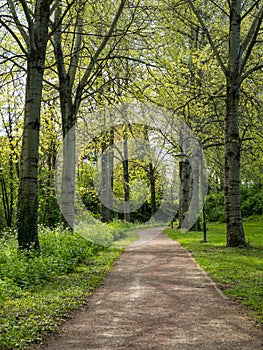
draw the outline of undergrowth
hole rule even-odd
[[[35,343],[40,343],[47,333],[54,330],[65,318],[69,317],[71,311],[85,303],[85,298],[99,285],[101,280],[110,269],[114,261],[121,253],[122,249],[107,248],[86,240],[78,234],[64,231],[59,226],[56,230],[40,229],[39,238],[42,251],[26,254],[17,250],[17,242],[15,236],[9,233],[4,234],[0,241],[0,345],[0,349],[30,349]]]

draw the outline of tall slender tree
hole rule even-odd
[[[26,59],[26,81],[25,102],[24,123],[20,164],[20,170],[17,227],[18,227],[18,244],[21,249],[39,249],[38,230],[38,189],[37,185],[38,169],[38,160],[40,117],[43,79],[46,51],[47,44],[49,36],[48,29],[53,0],[37,0],[33,2],[28,2],[24,0],[15,1],[11,0],[7,0],[7,10],[12,21],[5,21],[2,15],[0,22],[15,40]]]
[[[257,39],[261,32],[263,15],[263,6],[257,1],[253,1],[243,5],[241,0],[232,0],[228,3],[229,8],[224,7],[223,3],[216,4],[211,1],[213,8],[212,15],[207,14],[203,9],[200,3],[188,0],[190,7],[207,39],[210,46],[225,77],[226,96],[225,101],[226,110],[225,115],[224,140],[225,148],[225,203],[227,234],[227,245],[231,247],[238,246],[246,246],[245,236],[242,222],[240,198],[240,170],[241,138],[239,132],[239,124],[240,114],[239,109],[241,86],[245,79],[257,70],[262,69],[262,65],[260,61],[256,60],[250,60],[253,51],[259,43]],[[229,29],[227,35],[229,43],[226,56],[224,50],[221,50],[220,44],[214,36],[212,31],[213,26],[209,21],[217,15],[218,11],[224,16],[225,22],[229,24]]]
[[[85,4],[81,3],[77,6],[76,11],[74,34],[72,44],[73,50],[69,53],[63,50],[63,20],[61,20],[61,5],[57,9],[54,23],[55,33],[53,43],[59,80],[59,90],[61,109],[64,144],[63,145],[63,168],[61,198],[61,208],[64,219],[65,226],[74,227],[74,190],[75,172],[74,168],[75,160],[75,133],[74,129],[81,103],[85,97],[89,96],[89,89],[93,84],[93,91],[96,82],[98,86],[97,92],[101,93],[101,84],[98,82],[101,78],[104,63],[110,56],[124,36],[126,31],[133,19],[132,16],[121,30],[121,33],[117,30],[119,21],[125,8],[127,0],[121,0],[117,9],[107,24],[106,31],[97,35],[98,40],[94,46],[89,49],[92,53],[88,58],[86,54],[87,48],[84,38],[85,37],[84,26],[85,28],[84,17],[85,11],[89,10]],[[85,60],[86,68],[82,65]],[[68,54],[70,56],[68,65]]]

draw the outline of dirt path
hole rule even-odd
[[[129,247],[116,263],[114,268],[104,280],[103,284],[88,301],[88,305],[84,310],[77,312],[73,318],[65,323],[62,332],[51,337],[48,342],[42,349],[50,350],[125,349],[165,349],[222,350],[263,349],[262,334],[262,329],[256,326],[244,313],[242,308],[223,296],[207,276],[194,261],[185,249],[162,233],[158,235],[162,230],[154,228],[141,232],[140,244],[136,243]]]

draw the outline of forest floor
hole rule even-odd
[[[246,315],[245,309],[238,303],[229,299],[223,294],[194,260],[189,253],[176,242],[167,237],[160,227],[139,231],[140,239],[128,248],[116,262],[113,269],[104,280],[102,284],[92,296],[87,299],[87,306],[74,313],[72,319],[65,322],[58,332],[50,336],[44,345],[38,349],[46,350],[129,349],[179,349],[222,350],[263,349],[263,340],[262,328]]]

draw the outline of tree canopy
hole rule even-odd
[[[261,188],[263,180],[262,137],[262,35],[263,6],[259,0],[203,1],[135,1],[121,0],[116,3],[109,0],[103,2],[35,0],[4,0],[0,8],[0,69],[1,105],[0,120],[1,128],[0,141],[2,151],[0,157],[1,207],[0,226],[17,227],[19,247],[23,249],[39,248],[38,235],[38,224],[55,225],[61,220],[73,229],[76,205],[75,198],[76,190],[80,193],[83,202],[92,215],[104,221],[110,221],[116,216],[126,220],[150,220],[166,200],[171,208],[178,208],[180,220],[186,220],[193,205],[199,208],[195,215],[197,221],[203,205],[207,177],[209,194],[219,194],[225,201],[218,203],[221,218],[226,221],[228,246],[247,246],[241,215],[248,215],[248,198],[255,188]],[[127,105],[146,106],[150,104],[167,111],[167,117],[154,117],[150,120],[146,110],[144,121],[135,119]],[[57,158],[61,144],[63,149],[62,189],[56,193],[54,178]],[[158,160],[162,154],[169,154],[169,163],[178,164],[172,176]],[[107,203],[113,203],[115,197],[122,202],[122,214],[103,202],[103,187],[107,192]],[[191,130],[191,136],[178,131],[178,119]],[[138,140],[143,140],[144,152],[148,146],[152,157],[140,154]],[[131,213],[128,206],[133,202],[144,202],[136,213]],[[94,187],[94,175],[101,179],[100,190]],[[262,207],[255,202],[253,206],[258,214],[262,216]],[[78,144],[81,133],[88,141],[84,146]],[[199,160],[198,166],[186,162],[195,158]],[[194,152],[200,146],[203,156]],[[172,195],[173,187],[177,190],[178,196]],[[114,114],[112,107],[116,107],[120,112]],[[188,139],[196,139],[195,147]],[[184,154],[187,159],[181,159],[179,154]],[[160,154],[154,149],[157,144]],[[179,138],[172,135],[175,130]]]

